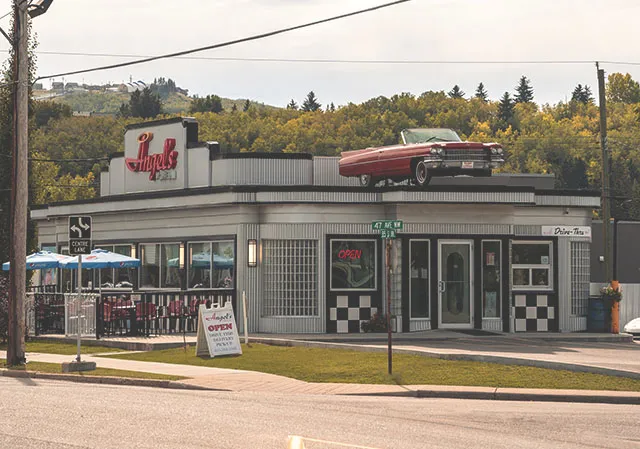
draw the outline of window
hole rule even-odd
[[[233,240],[224,240],[226,241],[203,242],[188,243],[188,288],[193,288],[234,289],[235,258],[235,244]]]
[[[104,268],[99,270],[94,270],[93,279],[94,284],[97,288],[101,282],[103,288],[135,288],[137,283],[137,268]],[[131,257],[133,244],[125,244],[123,245],[95,245],[95,249],[102,249],[119,254]]]
[[[495,240],[482,240],[482,288],[483,318],[499,318],[501,314],[502,285],[501,280],[501,241]]]
[[[181,288],[181,265],[185,262],[180,260],[180,243],[168,243],[166,244],[140,244],[140,258],[141,262],[140,273],[140,288]]]
[[[377,286],[377,281],[376,277],[377,269],[377,244],[376,240],[363,240],[353,239],[351,240],[331,240],[331,290],[376,290]]]
[[[264,316],[318,316],[317,288],[318,282],[318,255],[317,248],[319,243],[315,240],[263,240],[263,257],[262,261],[264,293]]]
[[[65,269],[60,268],[61,276],[61,293],[71,293],[77,291],[77,270]],[[81,280],[83,288],[88,288],[91,281],[92,272],[93,270],[83,268],[81,275],[82,279]],[[60,254],[69,255],[69,247],[62,247],[60,253]]]
[[[410,240],[410,313],[411,318],[429,318],[430,296],[430,242],[427,240]]]
[[[512,242],[512,282],[514,290],[548,290],[553,287],[552,272],[552,242],[545,241]]]
[[[50,268],[48,269],[44,269],[40,270],[41,280],[40,285],[57,285],[58,275],[58,268]],[[57,252],[56,246],[42,246],[41,251]]]
[[[590,242],[571,242],[571,313],[575,316],[587,316],[590,285]]]

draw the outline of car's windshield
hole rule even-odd
[[[406,144],[411,144],[431,142],[438,141],[457,142],[461,141],[460,137],[451,129],[444,129],[436,128],[434,129],[406,129],[401,132],[403,141]]]

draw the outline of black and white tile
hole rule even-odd
[[[372,301],[372,295],[351,294],[347,295],[337,295],[330,299],[328,310],[327,333],[357,333],[361,332],[361,326],[364,321],[369,321],[374,315],[378,309]]]
[[[515,294],[513,304],[514,332],[537,332],[558,331],[558,320],[557,305],[554,295],[530,293],[524,294]]]

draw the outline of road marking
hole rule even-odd
[[[306,442],[313,442],[329,444],[344,447],[360,449],[379,449],[374,447],[355,445],[349,444],[331,441],[327,440],[315,439],[301,436],[297,435],[290,435],[289,438],[299,438]]]

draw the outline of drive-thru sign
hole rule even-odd
[[[217,307],[208,308],[204,305],[199,305],[199,313],[196,346],[196,356],[207,355],[211,357],[236,354],[242,354],[242,351],[238,334],[236,321],[231,303],[229,303],[223,307]]]
[[[69,242],[69,255],[86,255],[91,253],[92,221],[90,216],[69,216],[68,236]]]

